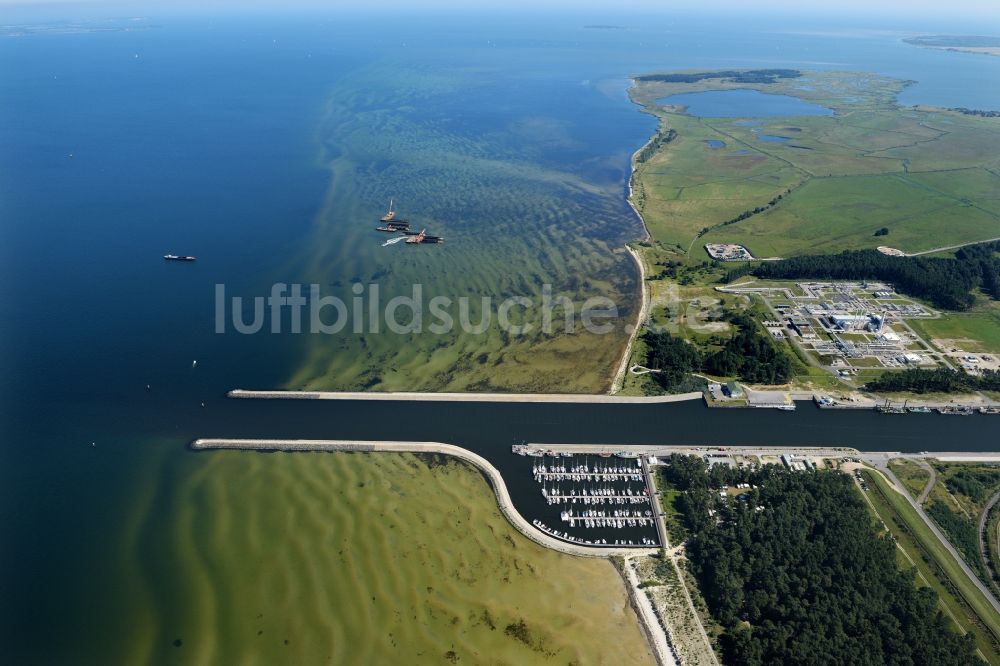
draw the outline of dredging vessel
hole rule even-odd
[[[382,232],[393,233],[408,230],[410,225],[408,221],[404,220],[396,220],[394,221],[386,222],[381,226],[376,227],[376,230]]]
[[[444,242],[444,238],[439,236],[434,236],[426,234],[426,228],[418,232],[403,231],[405,235],[409,236],[406,240],[406,244],[415,244],[428,243],[435,244]]]
[[[393,201],[391,198],[389,206],[387,213],[381,218],[381,222],[388,222],[394,219],[395,215],[395,211],[393,209]]]

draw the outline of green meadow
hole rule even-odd
[[[714,78],[693,84],[637,81],[631,97],[678,136],[637,168],[637,202],[655,239],[665,246],[674,246],[695,257],[705,242],[743,243],[758,258],[826,253],[888,245],[910,253],[1000,237],[1000,120],[968,116],[946,110],[897,107],[892,100],[905,83],[861,73],[808,73],[802,78],[771,83],[737,84]],[[658,100],[671,94],[740,88],[793,96],[834,109],[833,116],[746,118],[701,118],[689,115],[683,107],[662,106]],[[759,207],[765,209],[738,221],[732,220]],[[884,227],[887,235],[874,235]]]

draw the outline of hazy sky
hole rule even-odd
[[[515,7],[519,5],[535,7],[604,9],[618,11],[624,8],[638,8],[668,12],[677,10],[736,9],[751,10],[755,9],[820,10],[867,11],[871,10],[904,11],[935,9],[944,12],[956,11],[1000,14],[1000,2],[996,0],[746,0],[704,0],[679,2],[675,0],[430,0],[302,0],[210,0],[188,3],[172,1],[99,0],[0,0],[0,4],[14,5],[55,6],[62,4],[127,5],[153,7],[160,5],[188,4],[225,6],[270,5],[277,8],[290,5],[336,8],[367,7],[401,8],[450,7],[467,9],[477,7]]]
[[[738,13],[777,11],[798,14],[815,13],[858,16],[896,14],[902,16],[935,14],[954,17],[975,15],[991,19],[990,23],[1000,22],[1000,0],[372,0],[98,0],[0,0],[1,7],[40,8],[57,11],[60,5],[76,10],[88,4],[107,10],[116,6],[136,11],[174,9],[184,5],[203,9],[280,8],[292,7],[363,11],[376,9],[417,11],[435,9],[453,9],[466,11],[476,9],[561,9],[607,14],[627,21],[627,11],[642,11],[650,13],[702,13],[714,11],[732,11]]]

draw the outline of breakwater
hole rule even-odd
[[[697,400],[703,400],[703,394],[699,392],[657,396],[612,396],[600,394],[540,394],[429,392],[340,392],[232,389],[227,395],[232,398],[249,399],[328,400],[353,401],[400,401],[445,402],[508,403],[612,404],[659,404]]]
[[[458,446],[435,442],[323,440],[245,439],[203,438],[194,440],[189,447],[194,450],[208,450],[219,449],[238,450],[303,452],[311,451],[346,452],[399,452],[448,455],[472,464],[484,474],[495,493],[500,510],[511,524],[528,538],[543,546],[568,554],[591,557],[606,557],[614,555],[657,553],[657,548],[624,548],[601,546],[588,546],[566,542],[535,529],[515,508],[500,471],[482,456]]]

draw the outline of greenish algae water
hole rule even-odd
[[[628,336],[625,328],[633,319],[638,297],[636,267],[622,246],[640,233],[638,222],[623,203],[620,177],[590,177],[584,169],[620,170],[626,155],[609,155],[604,164],[581,166],[570,161],[579,147],[559,120],[543,115],[514,118],[508,126],[489,124],[479,115],[501,103],[494,79],[477,71],[449,71],[403,66],[395,62],[370,65],[345,77],[329,97],[317,132],[318,160],[330,173],[329,185],[311,237],[294,261],[295,269],[350,304],[353,284],[378,285],[382,306],[395,295],[411,295],[414,283],[421,287],[425,305],[434,295],[450,297],[455,327],[444,334],[429,333],[426,307],[423,333],[396,334],[386,330],[307,336],[305,357],[287,383],[289,388],[317,389],[535,391],[596,392],[606,389]],[[568,332],[563,308],[555,308],[551,333],[544,333],[540,306],[543,286],[550,285],[553,296],[567,297],[579,310],[589,298],[603,297],[618,310],[612,333],[598,334],[585,331],[578,316]],[[410,219],[414,229],[446,237],[443,246],[380,246],[390,236],[373,231],[391,198],[401,218]],[[496,310],[505,297],[529,298],[534,304],[529,310],[513,309],[514,322],[532,327],[523,334],[505,332],[498,323]],[[481,298],[491,299],[492,318],[482,334],[461,330],[457,300],[468,297],[473,325],[482,319]],[[398,321],[411,321],[405,310]]]
[[[135,591],[114,620],[116,663],[339,663],[639,664],[652,662],[620,580],[609,562],[562,555],[538,546],[514,530],[502,516],[486,480],[470,466],[443,458],[405,454],[372,454],[201,452],[183,478],[151,486],[129,511],[125,530],[135,542],[134,559],[120,569],[119,584]],[[172,585],[157,584],[167,577]]]

